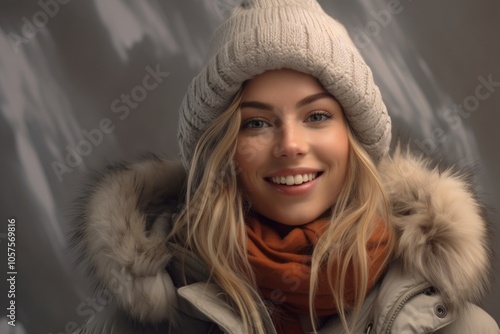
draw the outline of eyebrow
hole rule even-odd
[[[306,97],[302,99],[296,103],[296,107],[299,108],[312,103],[318,100],[325,98],[334,98],[331,94],[325,91],[326,92],[320,92]],[[272,105],[266,103],[255,101],[246,101],[240,103],[240,108],[252,108],[270,111],[274,109]]]

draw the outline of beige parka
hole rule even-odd
[[[133,164],[110,168],[97,178],[80,203],[81,210],[73,238],[74,244],[90,273],[98,283],[95,300],[100,304],[77,333],[181,333],[185,334],[212,333],[243,334],[239,317],[224,299],[221,289],[209,280],[208,270],[199,258],[176,244],[165,242],[165,237],[172,225],[174,216],[181,206],[181,195],[186,176],[181,165],[153,157]],[[386,334],[440,333],[452,334],[500,334],[498,326],[490,316],[476,305],[487,290],[490,262],[487,244],[487,227],[480,211],[480,207],[464,177],[449,170],[431,169],[426,161],[396,152],[393,158],[385,157],[379,165],[393,209],[391,222],[394,226],[398,240],[394,258],[385,275],[366,298],[355,333]],[[340,319],[334,315],[319,329],[318,334],[344,333]],[[264,307],[262,313],[268,324],[267,333],[276,333]],[[187,283],[181,279],[182,269],[186,271]]]

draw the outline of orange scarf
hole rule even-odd
[[[303,334],[299,316],[309,316],[309,301],[310,267],[312,251],[317,242],[329,223],[329,219],[323,219],[293,228],[287,234],[279,233],[279,225],[264,218],[252,217],[246,220],[248,259],[254,271],[257,284],[264,299],[275,309],[272,313],[273,321],[278,333],[295,334]],[[382,272],[383,259],[388,251],[387,245],[390,234],[385,225],[380,221],[368,242],[367,248],[370,261],[368,290],[374,286]],[[327,273],[323,269],[320,273],[314,302],[316,314],[320,317],[335,315],[337,311],[327,279]],[[349,270],[347,280],[346,293],[344,297],[348,304],[352,305],[354,300],[353,272]]]

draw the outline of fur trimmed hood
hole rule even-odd
[[[134,164],[108,168],[105,172],[95,177],[85,196],[79,202],[79,212],[71,242],[79,254],[81,262],[100,286],[113,292],[118,303],[136,320],[146,323],[154,323],[168,319],[176,302],[176,290],[170,276],[165,269],[172,257],[174,245],[165,244],[165,237],[171,227],[172,217],[179,209],[186,177],[182,164],[153,157]],[[387,157],[380,162],[379,169],[389,193],[389,197],[393,210],[392,219],[398,239],[395,256],[406,271],[427,281],[440,291],[444,300],[452,306],[459,306],[468,301],[477,302],[484,294],[488,287],[489,269],[489,251],[487,245],[487,228],[478,202],[475,198],[465,177],[449,169],[442,171],[437,168],[431,168],[426,160],[409,156],[398,151],[392,158]]]

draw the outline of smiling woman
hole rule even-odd
[[[181,107],[178,135],[182,164],[153,158],[126,167],[114,168],[103,174],[87,196],[74,239],[99,281],[107,288],[118,274],[124,283],[115,293],[116,303],[87,323],[82,332],[159,333],[377,333],[498,333],[498,327],[490,316],[472,303],[479,301],[487,287],[489,265],[485,223],[469,185],[455,171],[431,169],[425,160],[396,151],[390,158],[391,121],[370,71],[342,25],[328,16],[314,0],[244,0],[216,32],[206,67],[192,80]]]
[[[241,101],[241,129],[238,136],[235,160],[240,168],[239,181],[249,202],[256,211],[273,220],[288,225],[302,225],[312,221],[333,207],[345,178],[349,154],[349,148],[346,123],[340,104],[321,85],[314,77],[299,72],[288,70],[269,71],[255,77],[246,84]],[[245,150],[260,152],[249,159]]]

